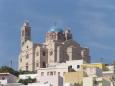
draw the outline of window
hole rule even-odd
[[[27,36],[30,36],[30,31],[28,31],[27,34]]]
[[[77,65],[77,68],[80,68],[80,65]]]
[[[29,57],[28,53],[26,56],[26,59],[30,58]]]
[[[5,77],[2,77],[2,80],[5,80]]]
[[[39,52],[36,52],[36,56],[40,55],[39,54]]]
[[[46,63],[44,61],[42,64],[43,69],[44,68],[46,68]]]
[[[58,75],[60,75],[60,72],[58,72]]]
[[[53,54],[53,51],[51,51],[49,52],[50,56]]]
[[[69,66],[68,67],[68,72],[72,72],[72,65],[71,65]]]
[[[56,75],[56,71],[54,71],[54,75]]]
[[[26,71],[28,71],[28,63],[26,63],[25,67],[26,65]]]
[[[28,71],[28,66],[26,66],[26,71]]]
[[[24,36],[24,29],[22,32],[22,36]]]
[[[49,76],[49,72],[47,72],[47,76]]]
[[[24,42],[22,42],[22,45],[24,45]]]
[[[36,63],[36,67],[39,67],[39,63]]]
[[[26,65],[26,71],[28,71],[28,65]]]
[[[41,76],[44,76],[44,72],[41,72]]]
[[[42,55],[45,56],[46,54],[45,50],[44,52],[43,50]]]
[[[21,57],[20,62],[22,62],[22,58]]]
[[[53,72],[50,72],[51,77],[53,74]]]

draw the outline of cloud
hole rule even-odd
[[[100,38],[104,38],[109,36],[109,37],[114,35],[115,29],[110,27],[109,27],[108,23],[105,22],[101,20],[96,20],[92,21],[89,21],[88,23],[88,21],[84,23],[84,28],[86,28],[85,32],[86,30],[87,32],[87,34],[92,35],[94,37]]]
[[[79,2],[78,9],[76,12],[77,20],[81,26],[81,27],[84,31],[84,32],[86,35],[98,38],[105,38],[109,36],[110,37],[114,36],[115,28],[114,30],[115,25],[113,23],[112,19],[115,20],[115,18],[113,17],[112,17],[115,13],[115,12],[112,11],[115,9],[115,6],[112,0],[111,1],[103,0],[99,1],[101,0],[97,1],[99,0],[83,0]]]
[[[94,48],[103,50],[108,51],[115,51],[115,48],[113,46],[100,43],[101,42],[90,42],[85,44],[87,45]]]

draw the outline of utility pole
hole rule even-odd
[[[115,61],[113,61],[113,71],[112,80],[113,86],[115,86]]]
[[[11,59],[10,61],[10,66],[12,69],[12,63],[13,63]]]
[[[113,61],[113,70],[114,74],[113,74],[115,77],[115,61]]]

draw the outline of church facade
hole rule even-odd
[[[33,43],[31,39],[31,28],[28,22],[24,22],[24,23],[21,29],[21,46],[19,56],[19,70],[26,71],[35,71],[39,68],[47,68],[48,65],[54,63],[63,63],[67,61],[77,60],[81,60],[82,59],[87,63],[91,62],[90,61],[89,50],[88,48],[81,47],[80,44],[74,41],[72,35],[71,31],[68,29],[66,29],[64,30],[56,26],[52,26],[48,32],[46,34],[45,42],[43,44],[37,43]]]

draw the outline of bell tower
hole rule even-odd
[[[24,44],[27,40],[31,40],[31,28],[28,21],[25,21],[21,29],[21,46],[25,45]]]

